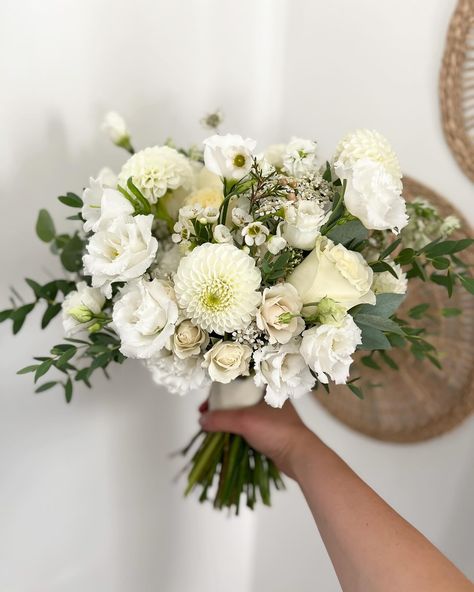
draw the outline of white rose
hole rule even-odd
[[[112,220],[106,228],[100,230],[91,237],[87,245],[87,252],[83,258],[85,273],[92,276],[92,286],[100,288],[108,299],[112,294],[111,284],[115,282],[126,281],[137,278],[144,274],[155,258],[158,246],[157,239],[151,235],[153,218],[151,214],[146,216],[142,215],[123,217]]]
[[[258,328],[268,333],[270,343],[285,343],[289,342],[291,338],[300,333],[304,327],[304,320],[299,316],[303,304],[296,290],[291,284],[285,283],[281,283],[264,289],[262,296],[262,303],[256,315],[256,321]]]
[[[301,138],[293,137],[286,146],[283,158],[283,170],[290,175],[298,178],[314,172],[317,168],[316,147],[316,143],[310,140]]]
[[[129,283],[121,292],[119,299],[115,303],[112,315],[114,326],[121,340],[120,350],[126,357],[148,359],[156,355],[166,346],[174,332],[176,323],[178,319],[178,309],[173,290],[167,282],[156,279],[149,281],[142,278]]]
[[[207,368],[210,378],[214,381],[226,384],[240,376],[249,376],[249,367],[252,351],[250,347],[239,343],[220,340],[210,350],[205,353],[204,358],[203,367]]]
[[[228,243],[233,244],[233,239],[230,231],[228,227],[222,224],[219,224],[214,227],[213,232],[213,236],[214,240],[218,243]]]
[[[213,173],[222,177],[237,180],[243,178],[249,171],[252,165],[252,151],[255,149],[256,141],[250,138],[244,139],[239,135],[228,134],[224,135],[220,135],[216,134],[204,140],[204,162],[206,167]]]
[[[197,326],[188,319],[185,319],[176,326],[171,344],[172,349],[176,356],[183,359],[200,354],[207,346],[209,342],[209,337],[206,331]]]
[[[315,380],[302,356],[299,351],[299,340],[293,340],[283,345],[268,345],[254,352],[255,372],[254,382],[258,386],[266,386],[265,401],[273,407],[282,407],[287,398],[297,398],[307,393],[314,386]]]
[[[361,331],[348,313],[341,325],[321,325],[313,327],[303,332],[300,351],[305,361],[316,374],[321,383],[328,384],[328,377],[337,384],[345,384],[349,375],[349,369],[352,362],[352,355],[356,349],[357,345],[361,344]]]
[[[76,290],[69,293],[65,298],[62,304],[62,322],[64,331],[66,336],[70,337],[79,332],[87,329],[95,323],[94,317],[100,313],[105,302],[105,298],[99,289],[89,287],[85,282],[79,282],[76,286]]]
[[[326,212],[322,206],[317,201],[309,200],[300,200],[293,204],[289,204],[285,209],[285,222],[282,223],[282,236],[290,246],[305,250],[310,250],[314,248],[316,239],[320,234],[321,227],[328,219],[330,212]]]
[[[165,354],[145,362],[149,370],[155,383],[166,388],[169,392],[183,396],[191,391],[208,387],[210,383],[209,377],[205,371],[201,366],[201,359],[198,357],[189,357],[183,360],[167,350],[161,350]]]
[[[389,172],[383,164],[369,158],[362,158],[349,167],[344,166],[339,162],[335,162],[335,170],[339,178],[348,180],[344,196],[344,200],[347,210],[354,216],[360,219],[364,226],[369,229],[382,230],[390,229],[397,233],[408,224],[405,201],[401,194],[402,186],[400,179]]]
[[[348,309],[360,303],[375,304],[375,296],[371,289],[373,277],[373,272],[361,254],[347,249],[341,244],[336,245],[326,237],[318,237],[314,250],[297,266],[287,280],[296,288],[304,304],[319,302],[323,297],[328,297],[338,303],[342,304]]]
[[[392,262],[387,262],[394,270],[398,277],[394,277],[391,273],[387,271],[375,273],[372,286],[372,289],[375,294],[390,293],[401,294],[405,294],[408,286],[408,280],[400,265]]]
[[[118,191],[110,187],[104,186],[99,179],[90,178],[90,186],[83,191],[83,204],[81,212],[85,221],[83,226],[85,232],[98,231],[100,227],[104,227],[107,223],[115,218],[134,214],[134,208],[130,202]]]
[[[109,137],[114,144],[119,144],[130,137],[130,133],[129,132],[125,121],[121,115],[114,111],[109,111],[105,116],[102,125],[102,129]]]

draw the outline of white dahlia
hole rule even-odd
[[[165,146],[154,146],[145,149],[133,155],[123,166],[118,177],[118,181],[121,186],[126,187],[127,181],[131,176],[134,183],[151,203],[156,203],[159,198],[163,197],[168,190],[175,190],[181,187],[188,189],[192,188],[193,170],[187,158],[171,147]]]
[[[340,142],[336,150],[334,158],[335,163],[344,168],[352,168],[357,161],[368,158],[383,165],[386,170],[394,177],[399,179],[403,176],[398,159],[387,139],[377,131],[366,129],[360,129],[346,135]]]
[[[175,279],[175,291],[179,303],[189,318],[204,330],[213,331],[219,335],[245,328],[255,316],[261,297],[258,291],[261,280],[260,271],[256,268],[254,259],[233,245],[224,243],[218,244],[207,243],[198,247],[181,260]]]

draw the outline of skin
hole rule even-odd
[[[399,515],[348,467],[343,461],[303,424],[291,403],[287,402],[282,409],[273,409],[263,402],[253,407],[230,411],[208,411],[206,405],[201,406],[200,424],[205,431],[223,431],[241,435],[255,448],[272,459],[282,472],[297,481],[305,497],[330,557],[344,592],[474,592],[474,587],[456,567],[419,532]],[[322,474],[326,475],[324,479],[317,478]]]

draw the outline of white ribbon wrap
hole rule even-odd
[[[237,409],[254,405],[262,400],[263,396],[261,387],[256,386],[252,378],[237,379],[228,384],[224,384],[217,382],[213,382],[211,386],[208,401],[210,410]]]

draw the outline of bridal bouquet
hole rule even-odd
[[[329,162],[320,163],[315,142],[297,137],[258,153],[255,141],[235,134],[213,134],[196,147],[178,148],[170,141],[135,152],[124,120],[112,112],[104,124],[113,141],[130,153],[117,176],[104,168],[81,194],[63,194],[58,200],[77,212],[68,218],[77,221],[77,230],[70,234],[58,232],[47,210],[40,210],[36,228],[38,236],[58,255],[65,270],[64,277],[43,284],[27,279],[34,296],[31,302],[20,302],[16,291],[10,309],[0,312],[1,320],[12,319],[15,334],[36,305],[45,303],[42,328],[61,312],[66,339],[18,373],[33,373],[38,393],[59,385],[70,403],[75,383],[90,385],[94,373],[131,358],[143,361],[157,383],[175,394],[212,386],[210,407],[247,405],[262,399],[275,408],[318,387],[329,390],[331,383],[346,384],[360,399],[364,396],[349,372],[356,349],[366,350],[361,362],[373,368],[395,364],[388,352],[395,347],[407,347],[420,360],[425,358],[439,367],[437,351],[425,338],[424,330],[396,315],[411,278],[443,285],[450,294],[458,284],[474,294],[474,280],[458,254],[474,241],[446,239],[459,223],[455,218],[441,219],[434,208],[421,200],[407,205],[402,195],[401,168],[387,140],[376,131],[360,130],[345,136]],[[268,505],[271,487],[282,487],[279,472],[270,460],[253,449],[238,435],[199,433],[183,451],[195,450],[189,465],[187,493],[199,486],[201,501],[213,496],[214,506],[238,509],[242,495],[251,508],[259,497]],[[428,306],[422,302],[407,316],[419,319]],[[215,129],[220,123],[220,114],[211,114],[204,122]],[[442,314],[451,315],[461,312],[446,308]],[[43,377],[51,372],[56,375],[45,383]]]

